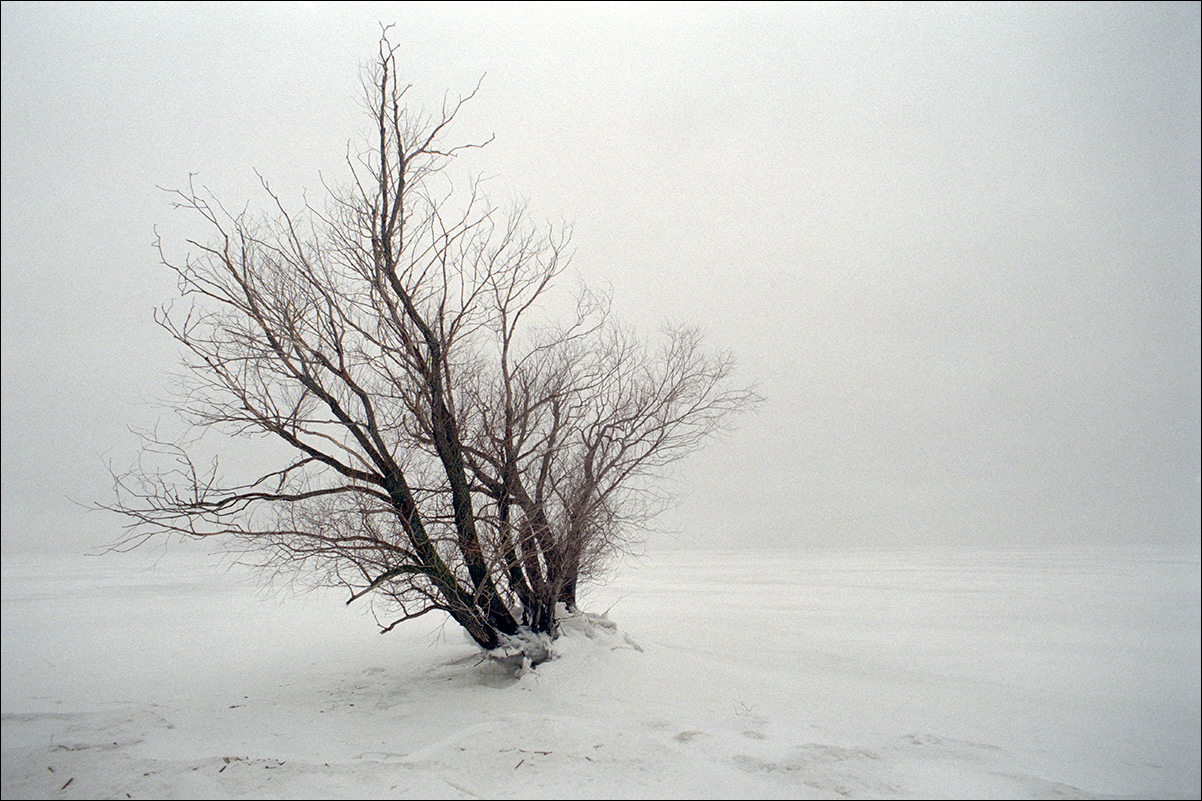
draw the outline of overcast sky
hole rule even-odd
[[[527,198],[536,216],[575,221],[575,272],[587,282],[613,287],[617,315],[649,330],[664,319],[701,324],[714,347],[730,349],[767,401],[732,433],[694,456],[674,476],[680,504],[662,519],[666,543],[786,546],[949,544],[1190,543],[1199,535],[1200,20],[1198,4],[538,5],[405,4],[35,5],[3,3],[3,432],[3,550],[82,546],[113,540],[121,522],[72,504],[111,499],[105,460],[127,466],[137,445],[128,430],[158,421],[176,351],[152,322],[152,309],[176,294],[152,247],[155,225],[168,232],[178,222],[158,186],[182,186],[191,172],[231,205],[258,204],[256,168],[289,198],[321,193],[321,176],[341,180],[348,143],[364,133],[358,67],[373,56],[381,22],[395,22],[401,68],[419,104],[484,85],[458,124],[463,139],[497,138],[475,158],[498,199]]]

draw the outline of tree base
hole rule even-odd
[[[556,636],[523,628],[516,635],[504,635],[500,646],[485,652],[487,657],[513,671],[518,678],[541,664],[557,657],[561,638],[596,640],[610,649],[630,649],[641,652],[642,648],[627,635],[619,631],[615,623],[605,615],[578,611],[570,612],[561,604],[557,610]]]

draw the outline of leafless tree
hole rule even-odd
[[[275,439],[291,456],[246,481],[229,480],[213,462],[203,467],[189,445],[147,437],[139,466],[117,477],[114,509],[127,516],[127,545],[166,533],[233,539],[274,566],[292,568],[349,592],[348,604],[369,595],[383,631],[430,611],[446,612],[485,650],[556,636],[558,610],[575,608],[578,584],[598,575],[655,507],[655,477],[755,400],[753,392],[730,385],[731,359],[705,351],[695,330],[667,330],[662,346],[648,346],[610,320],[608,298],[581,290],[569,318],[556,323],[534,319],[567,262],[568,229],[538,229],[521,210],[505,214],[488,204],[474,184],[459,196],[450,191],[444,168],[466,146],[447,145],[448,128],[474,92],[428,116],[409,111],[386,30],[364,85],[373,122],[369,152],[348,159],[348,187],[331,190],[328,205],[292,213],[264,181],[271,211],[262,219],[231,212],[194,184],[173,193],[174,203],[202,222],[207,237],[188,241],[190,255],[181,261],[161,254],[190,304],[185,311],[163,308],[156,319],[184,350],[186,391],[179,407],[193,431]]]

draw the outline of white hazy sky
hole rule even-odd
[[[668,542],[783,546],[1194,542],[1199,532],[1200,17],[1198,4],[827,5],[823,4],[390,4],[50,5],[3,3],[2,549],[76,547],[113,540],[121,522],[72,504],[111,499],[105,460],[128,465],[137,445],[126,426],[146,427],[170,413],[159,406],[176,351],[152,322],[152,309],[176,294],[151,245],[155,231],[179,228],[160,186],[181,186],[192,172],[229,204],[260,203],[255,168],[292,199],[321,192],[320,176],[341,179],[347,144],[363,131],[357,68],[373,55],[381,22],[395,22],[404,74],[425,105],[485,82],[457,129],[465,139],[497,138],[474,162],[499,198],[526,197],[537,216],[575,221],[575,270],[588,282],[613,286],[618,316],[649,328],[665,318],[702,324],[714,346],[731,349],[768,401],[733,433],[695,456],[675,476],[681,504],[662,519]]]

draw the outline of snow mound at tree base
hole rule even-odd
[[[557,610],[557,635],[554,639],[544,633],[537,633],[524,629],[516,634],[505,636],[500,646],[487,652],[489,658],[512,669],[516,677],[520,677],[541,663],[586,650],[600,649],[604,650],[629,649],[642,652],[642,648],[627,635],[619,631],[615,623],[605,615],[578,611],[570,612],[561,604]]]

